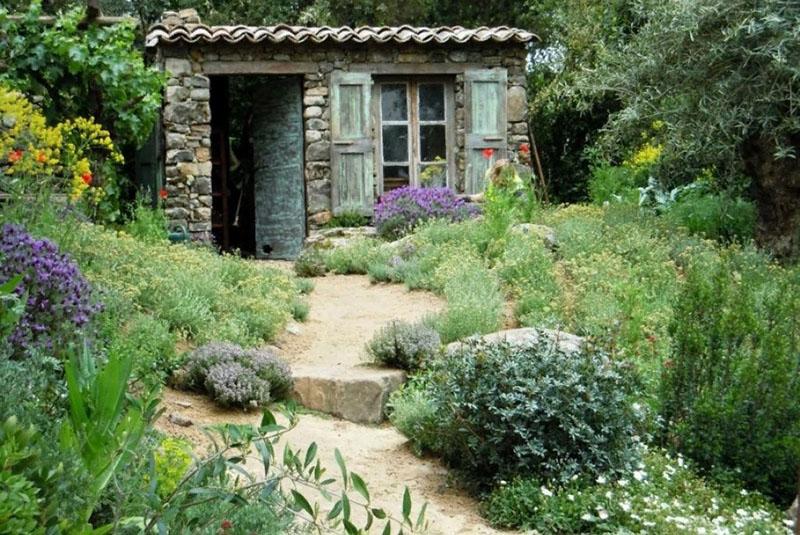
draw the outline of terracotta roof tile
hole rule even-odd
[[[401,26],[397,27],[307,27],[283,25],[271,26],[208,26],[201,24],[184,24],[172,26],[158,23],[150,27],[146,39],[146,47],[154,47],[161,43],[209,43],[220,42],[233,43],[246,42],[255,43],[264,42],[297,44],[307,42],[320,43],[328,41],[339,43],[393,42],[400,43],[428,43],[505,42],[525,43],[539,39],[536,35],[525,30],[503,26],[468,29],[459,26],[430,28],[424,27]]]

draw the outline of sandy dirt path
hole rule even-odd
[[[305,449],[313,442],[318,443],[320,460],[330,473],[339,473],[334,458],[334,448],[339,448],[351,470],[361,475],[368,485],[373,502],[400,516],[403,490],[407,485],[413,497],[415,512],[426,501],[430,532],[444,535],[501,533],[491,528],[478,514],[478,502],[453,485],[446,469],[435,459],[419,458],[410,451],[406,438],[391,425],[367,426],[314,414],[303,414],[297,427],[284,437],[292,447]],[[442,302],[428,293],[408,292],[399,285],[371,285],[365,276],[329,276],[315,279],[316,288],[308,297],[311,310],[308,321],[302,325],[299,334],[284,334],[276,344],[289,362],[351,367],[364,363],[364,345],[381,326],[394,319],[414,321],[440,309]],[[203,396],[166,389],[164,396],[165,413],[156,425],[164,432],[189,439],[201,452],[208,443],[201,430],[203,426],[223,423],[258,424],[261,415],[220,409]],[[179,427],[168,421],[167,416],[174,411],[194,421],[192,427]]]

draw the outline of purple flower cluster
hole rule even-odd
[[[262,406],[272,399],[286,399],[290,395],[293,385],[291,371],[288,365],[267,349],[246,349],[229,342],[211,342],[193,351],[187,359],[185,366],[188,376],[187,387],[205,391],[213,398],[225,406]]]
[[[451,221],[460,221],[477,214],[477,209],[456,196],[453,191],[446,187],[426,188],[407,186],[390,191],[381,197],[374,210],[374,223],[379,234],[387,238],[397,238],[408,232],[421,222],[432,219],[445,219]]]
[[[17,295],[26,297],[25,311],[9,336],[9,341],[15,352],[22,355],[34,349],[53,351],[65,347],[102,307],[92,300],[92,288],[69,255],[60,252],[55,244],[45,239],[36,239],[29,235],[21,225],[5,224],[0,231],[0,284],[22,273],[23,278],[16,290]]]

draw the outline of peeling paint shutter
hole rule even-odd
[[[492,69],[488,70],[469,70],[465,72],[466,122],[466,164],[465,193],[472,194],[483,191],[485,171],[497,160],[505,157],[507,146],[506,130],[507,126],[507,75],[505,69]]]
[[[373,148],[370,107],[371,86],[372,82],[369,73],[351,73],[336,71],[331,74],[332,201],[334,215],[347,211],[358,211],[366,215],[371,214],[374,194],[373,159]]]

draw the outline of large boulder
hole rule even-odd
[[[529,347],[538,344],[543,337],[557,343],[560,349],[566,353],[577,353],[583,347],[584,339],[576,335],[560,331],[533,327],[504,330],[479,337],[471,337],[463,341],[450,343],[446,349],[447,353],[451,354],[459,350],[471,340],[481,340],[488,343],[507,343],[514,346]]]

